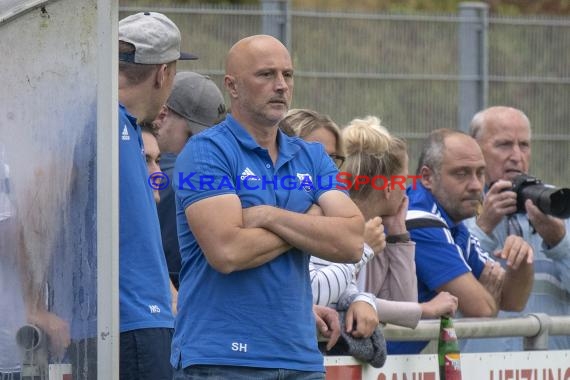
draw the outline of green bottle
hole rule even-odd
[[[451,318],[443,315],[440,320],[440,333],[438,345],[438,358],[439,364],[440,380],[461,380],[460,356],[460,352],[456,333]]]

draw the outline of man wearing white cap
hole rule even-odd
[[[176,61],[182,59],[197,59],[193,55],[180,53],[180,31],[172,21],[160,13],[146,12],[129,16],[119,21],[119,167],[120,189],[119,209],[120,239],[120,379],[171,379],[172,373],[169,358],[173,324],[173,316],[170,305],[170,293],[168,273],[162,247],[159,223],[152,191],[147,182],[148,175],[145,160],[145,156],[139,124],[153,121],[170,94],[176,71]]]

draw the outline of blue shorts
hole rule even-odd
[[[168,328],[153,328],[149,329],[141,329],[125,332],[120,334],[120,380],[172,380],[173,369],[170,363],[171,342],[172,340],[173,330]]]

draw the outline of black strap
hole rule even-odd
[[[442,221],[436,219],[426,218],[416,218],[414,219],[406,220],[406,226],[407,230],[409,230],[419,228],[436,227],[447,228],[448,226]]]

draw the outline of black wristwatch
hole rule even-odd
[[[409,232],[405,232],[405,233],[393,235],[388,235],[386,238],[386,242],[391,244],[400,243],[405,243],[410,242],[410,236]]]

